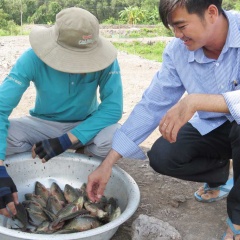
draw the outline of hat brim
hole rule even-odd
[[[59,71],[73,73],[83,73],[94,72],[102,70],[110,65],[116,59],[117,55],[117,51],[111,42],[104,38],[105,37],[100,36],[96,46],[88,51],[74,51],[63,47],[58,44],[54,38],[54,26],[49,28],[43,27],[37,27],[32,30],[29,36],[29,39],[31,46],[38,57],[45,63],[49,66]]]

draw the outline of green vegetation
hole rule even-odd
[[[141,57],[146,59],[153,60],[160,62],[162,62],[162,54],[166,44],[165,42],[158,42],[150,43],[150,42],[145,44],[138,41],[132,41],[134,42],[126,43],[113,43],[118,50],[121,51],[128,52],[126,53],[137,55]]]
[[[24,24],[50,24],[54,23],[56,14],[61,10],[68,7],[80,7],[89,11],[97,17],[100,23],[109,22],[116,24],[120,23],[123,24],[155,24],[159,22],[158,9],[157,9],[159,0],[100,0],[102,1],[94,0],[0,0],[0,9],[4,14],[0,14],[0,21],[4,20],[8,21],[12,20],[16,24],[20,26]]]
[[[139,24],[155,25],[160,22],[159,18],[158,9],[159,0],[100,0],[102,1],[96,0],[0,0],[0,28],[2,29],[1,33],[11,34],[15,34],[19,32],[18,26],[23,26],[23,24],[54,24],[56,14],[61,10],[68,7],[81,7],[93,13],[98,19],[100,23],[123,24],[130,24],[134,25]],[[240,0],[223,0],[223,8],[227,10],[231,9],[240,10]],[[12,30],[8,30],[10,27]]]
[[[161,22],[160,24],[156,25],[155,26],[155,27],[150,28],[142,27],[144,28],[139,28],[139,30],[132,31],[128,31],[125,36],[125,37],[134,38],[152,37],[156,37],[163,36],[172,37],[173,35],[172,31],[165,28]]]
[[[101,24],[117,24],[121,25],[126,24],[131,24],[133,27],[140,24],[143,25],[152,25],[152,28],[141,28],[135,31],[130,30],[123,36],[116,36],[118,37],[132,38],[166,36],[172,36],[172,32],[165,29],[159,19],[158,8],[159,0],[94,0],[0,0],[0,36],[11,35],[18,35],[29,34],[29,32],[24,30],[24,25],[29,24],[48,24],[50,25],[54,23],[56,14],[61,10],[68,7],[80,7],[86,9],[96,16]],[[158,42],[150,44],[145,44],[138,42],[133,42],[131,43],[115,43],[115,46],[120,50],[135,54],[151,60],[161,61],[162,52],[166,43]],[[240,11],[240,0],[223,0],[223,8],[227,10],[233,9]]]

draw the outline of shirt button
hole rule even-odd
[[[74,82],[71,82],[72,85],[74,85]]]
[[[218,61],[215,65],[218,67],[219,65]]]

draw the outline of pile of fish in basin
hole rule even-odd
[[[64,153],[50,160],[44,164],[38,159],[32,159],[30,152],[9,157],[4,161],[8,172],[17,186],[20,205],[17,207],[19,215],[13,220],[0,215],[0,240],[28,239],[35,240],[74,240],[78,239],[85,240],[108,240],[114,235],[120,225],[130,218],[134,213],[139,205],[140,197],[139,189],[133,178],[119,167],[114,165],[111,177],[108,183],[103,197],[99,204],[91,203],[87,197],[85,189],[88,175],[98,167],[101,162],[95,158],[90,158],[84,155],[72,153]],[[26,216],[28,222],[26,223]]]

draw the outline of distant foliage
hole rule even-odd
[[[98,19],[100,23],[117,24],[130,24],[134,25],[139,24],[155,25],[160,23],[158,11],[159,0],[83,0],[0,0],[0,35],[3,32],[18,32],[18,26],[22,26],[24,24],[54,24],[56,13],[65,8],[70,7],[81,7],[93,13]],[[240,0],[223,0],[223,8],[227,10],[234,9],[240,11]]]
[[[16,24],[21,25],[22,23],[26,23],[45,24],[50,22],[55,23],[55,15],[61,10],[68,7],[80,7],[85,9],[89,11],[95,15],[98,19],[100,23],[111,20],[113,23],[113,19],[117,21],[121,20],[120,12],[126,9],[132,10],[130,12],[135,15],[130,19],[123,19],[127,22],[129,20],[135,24],[139,22],[142,23],[148,18],[154,23],[155,16],[157,12],[155,10],[158,6],[159,0],[100,0],[102,1],[96,0],[0,0],[0,7],[3,11],[9,15],[9,19],[13,20]],[[149,15],[149,13],[154,9],[154,13]],[[148,14],[144,14],[144,12],[148,12]]]
[[[238,0],[223,0],[223,8],[227,10],[231,10],[233,9],[239,11],[240,11],[240,1]]]

